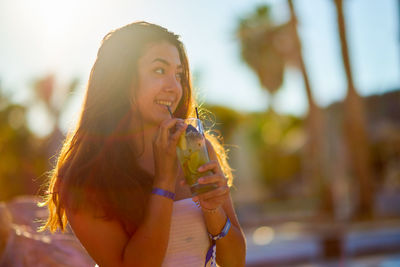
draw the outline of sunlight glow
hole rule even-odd
[[[258,228],[253,232],[253,237],[252,235],[253,241],[254,243],[261,246],[264,245],[271,243],[274,238],[275,234],[274,230],[271,227],[263,226]]]
[[[260,87],[256,74],[245,65],[240,58],[239,46],[234,36],[234,30],[240,17],[252,11],[261,2],[257,0],[239,1],[215,1],[211,10],[206,2],[177,0],[171,1],[162,1],[124,0],[118,1],[96,0],[74,0],[64,1],[42,0],[20,0],[16,1],[0,1],[0,32],[4,33],[2,37],[0,53],[0,75],[2,87],[10,92],[14,90],[13,99],[19,103],[28,102],[30,95],[29,80],[52,73],[59,79],[66,82],[76,77],[82,81],[82,90],[87,80],[102,38],[111,30],[136,20],[145,20],[160,24],[181,35],[187,50],[193,72],[200,72],[202,77],[197,86],[202,90],[201,95],[207,103],[226,106],[242,111],[266,111],[269,102],[278,113],[287,113],[301,116],[307,113],[308,108],[303,79],[299,71],[288,69],[285,74],[284,83],[273,99]],[[354,64],[354,77],[357,89],[362,95],[380,93],[398,88],[400,81],[399,71],[400,67],[397,33],[397,0],[369,1],[355,0],[347,7],[350,50]],[[317,104],[326,106],[345,97],[346,91],[335,21],[333,6],[325,1],[317,1],[315,8],[310,9],[307,1],[297,1],[296,6],[304,56],[314,97]],[[282,23],[288,19],[288,10],[285,0],[265,0],[273,6],[272,13],[277,22]],[[44,136],[47,131],[41,131],[42,127],[36,127],[33,131],[40,130],[39,136]]]

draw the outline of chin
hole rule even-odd
[[[159,126],[164,120],[165,122],[165,120],[170,118],[170,115],[168,114],[162,114],[157,116],[156,116],[151,119],[151,123],[149,120],[149,123]]]

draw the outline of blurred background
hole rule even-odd
[[[134,0],[107,1],[1,0],[0,5],[0,199],[0,211],[11,215],[11,234],[0,219],[0,258],[6,254],[10,235],[18,236],[21,242],[42,241],[44,250],[50,241],[39,238],[28,226],[38,226],[29,222],[29,216],[44,216],[43,211],[33,204],[41,192],[40,186],[51,169],[65,134],[76,120],[90,71],[102,38],[111,30],[133,21],[144,20],[159,24],[181,35],[187,50],[199,101],[208,112],[202,112],[207,124],[223,135],[235,176],[232,192],[239,218],[247,238],[247,266],[400,266],[400,3],[395,0],[259,0],[188,1]],[[58,250],[72,243],[59,243]],[[50,266],[57,266],[57,261],[48,260]]]

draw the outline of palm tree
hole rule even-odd
[[[64,138],[64,134],[60,128],[60,122],[62,113],[72,97],[74,92],[79,84],[79,80],[76,78],[72,79],[66,86],[60,87],[56,85],[56,77],[52,74],[51,74],[35,79],[33,83],[33,88],[35,95],[29,105],[32,106],[40,102],[44,104],[47,112],[53,120],[53,129],[49,136],[46,139],[45,146],[48,156],[51,160],[50,165],[53,165],[60,148],[61,148],[62,140]]]
[[[369,144],[366,129],[366,125],[364,108],[362,100],[356,90],[354,85],[348,48],[347,41],[343,8],[343,0],[334,0],[334,2],[337,13],[338,32],[340,37],[341,50],[345,73],[347,80],[347,95],[345,99],[345,113],[344,126],[346,141],[351,159],[351,163],[352,171],[356,177],[359,183],[360,192],[359,193],[359,205],[356,211],[356,216],[368,216],[372,215],[372,198],[373,194],[372,179],[372,169],[370,165],[370,157]]]
[[[322,204],[321,209],[326,215],[333,216],[333,203],[332,194],[330,191],[330,187],[328,183],[325,179],[326,174],[323,171],[323,159],[322,154],[324,153],[323,148],[323,128],[324,130],[323,121],[323,114],[321,109],[316,104],[313,98],[312,91],[305,63],[303,59],[300,45],[298,45],[294,55],[297,56],[296,62],[302,74],[308,102],[308,108],[309,108],[307,121],[308,127],[308,138],[307,156],[306,161],[308,165],[310,175],[317,184],[322,200]],[[292,0],[288,0],[291,18],[289,23],[292,29],[292,35],[295,40],[295,43],[300,44],[299,36],[297,30],[297,17]]]
[[[241,20],[237,32],[241,47],[241,55],[245,63],[256,73],[262,87],[272,94],[276,92],[281,86],[283,82],[284,66],[284,60],[279,46],[273,41],[279,39],[279,34],[283,28],[287,28],[287,25],[278,26],[273,24],[270,15],[270,8],[267,6],[259,6],[255,13],[246,18]]]
[[[316,104],[313,97],[306,67],[302,57],[300,40],[297,31],[297,20],[292,1],[288,0],[288,4],[290,9],[291,18],[289,22],[281,25],[275,25],[272,20],[270,14],[270,9],[267,5],[258,7],[255,13],[246,18],[241,20],[237,31],[241,46],[241,52],[243,60],[247,63],[250,68],[255,71],[263,88],[273,94],[282,86],[284,70],[287,65],[295,66],[301,71],[303,78],[309,107],[307,119],[308,127],[308,139],[305,160],[305,171],[304,176],[312,178],[312,184],[315,185],[323,198],[321,209],[331,216],[333,210],[331,197],[327,190],[323,177],[322,162],[322,139],[323,135],[322,114],[321,110]]]

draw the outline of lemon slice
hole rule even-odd
[[[185,134],[182,134],[179,139],[178,146],[182,151],[186,150],[187,148],[187,144]]]
[[[195,174],[197,173],[197,170],[199,166],[200,162],[200,156],[199,151],[195,151],[197,152],[192,153],[188,162],[188,167],[190,171],[191,172]]]

